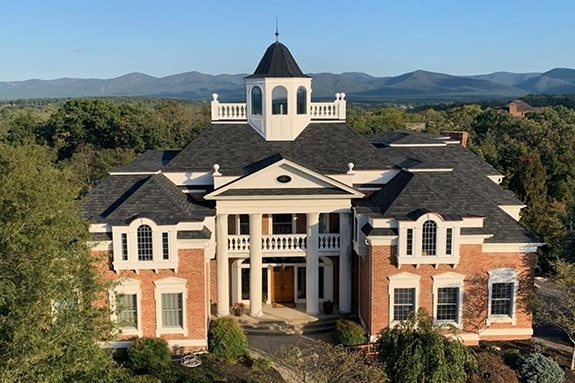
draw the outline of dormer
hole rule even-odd
[[[292,141],[300,134],[311,121],[310,111],[311,91],[311,77],[304,74],[301,70],[286,46],[278,41],[269,46],[253,74],[245,78],[247,101],[247,119],[249,124],[268,141]]]

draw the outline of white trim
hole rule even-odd
[[[415,294],[414,311],[417,311],[419,307],[420,281],[421,277],[422,276],[405,272],[404,272],[399,273],[388,276],[389,283],[388,287],[389,301],[389,308],[390,328],[400,323],[400,320],[395,320],[393,316],[394,314],[394,289],[399,288],[415,288]]]
[[[160,174],[163,172],[160,170],[156,171],[140,172],[109,172],[109,175],[115,176],[130,175],[151,175]]]
[[[445,142],[440,142],[436,144],[435,143],[431,144],[404,144],[392,143],[388,145],[391,147],[443,147],[447,145]]]
[[[172,349],[179,346],[184,347],[207,347],[207,339],[187,339],[185,340],[167,340],[168,346]],[[104,348],[125,349],[130,347],[134,341],[111,341],[109,342],[101,342],[100,346]]]
[[[539,243],[533,242],[531,243],[484,243],[482,247],[482,252],[485,253],[532,253],[537,251],[537,248],[545,244],[541,242]]]
[[[154,281],[155,289],[154,294],[156,302],[156,336],[158,337],[163,334],[182,334],[184,337],[188,335],[187,319],[188,299],[187,280],[175,277],[168,277],[166,278]],[[164,327],[162,321],[162,294],[172,294],[175,293],[182,293],[182,327]]]
[[[488,326],[494,323],[511,323],[515,325],[517,320],[516,311],[519,280],[517,270],[510,268],[499,268],[488,271],[489,276],[488,285],[488,314],[486,322]],[[497,315],[491,314],[492,302],[492,285],[495,283],[513,283],[513,289],[511,299],[511,315]]]
[[[453,168],[403,168],[404,171],[411,173],[419,173],[438,172],[449,172],[453,171]]]
[[[159,225],[151,219],[145,218],[140,218],[133,220],[128,226],[112,226],[112,237],[113,267],[114,271],[127,270],[133,270],[137,271],[145,269],[151,269],[155,270],[166,269],[173,269],[177,272],[179,262],[177,233],[178,229],[177,225]],[[152,231],[152,247],[153,260],[143,261],[138,260],[138,255],[137,230],[142,225],[148,225]],[[122,234],[127,234],[128,260],[122,260],[122,242],[121,238]],[[169,260],[163,259],[163,233],[168,233],[168,238]]]
[[[298,172],[315,180],[319,184],[327,184],[327,187],[333,187],[348,193],[344,195],[306,195],[302,196],[298,195],[292,196],[291,194],[288,199],[331,199],[344,198],[348,199],[353,198],[362,198],[364,194],[345,184],[335,179],[313,171],[286,159],[282,159],[258,171],[243,177],[238,178],[218,188],[212,192],[204,196],[204,199],[209,200],[232,199],[285,199],[287,195],[277,196],[221,196],[221,194],[230,189],[243,189],[242,185],[249,184],[251,179],[258,177],[263,173],[278,168],[284,168],[284,172],[291,172],[296,176]],[[291,167],[290,171],[286,170]]]
[[[142,304],[141,281],[139,280],[129,278],[121,281],[121,283],[110,290],[109,294],[111,313],[111,320],[115,322],[117,320],[116,307],[116,295],[136,295],[136,302],[137,324],[137,328],[129,327],[120,327],[121,333],[123,335],[136,335],[140,337],[143,336],[142,319]]]
[[[495,329],[491,328],[486,328],[488,329],[479,330],[479,337],[486,336],[533,336],[533,328],[499,328]]]
[[[464,284],[465,275],[451,272],[446,272],[444,273],[432,276],[433,282],[433,318],[435,318],[437,323],[442,324],[450,324],[458,328],[462,328],[463,318],[463,306]],[[451,321],[441,321],[437,320],[438,294],[438,288],[449,288],[451,287],[460,289],[457,299],[457,307],[458,311],[457,315],[458,321],[455,322]]]

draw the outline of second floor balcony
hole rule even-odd
[[[304,255],[307,249],[307,234],[276,234],[274,235],[263,235],[261,243],[262,252],[265,254],[271,254],[286,253]],[[340,234],[336,233],[331,233],[327,234],[318,234],[318,253],[338,253],[340,249]],[[250,235],[228,235],[228,252],[231,254],[250,254]]]

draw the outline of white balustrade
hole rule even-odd
[[[346,102],[344,93],[337,93],[335,101],[331,102],[311,102],[309,108],[309,115],[311,120],[346,120]],[[218,96],[215,92],[212,96],[211,107],[212,121],[247,121],[247,103],[222,103],[218,101]]]
[[[318,243],[318,249],[321,253],[321,251],[339,251],[340,247],[340,234],[336,233],[331,234],[319,234]]]
[[[281,235],[266,235],[262,236],[262,250],[269,253],[278,252],[305,252],[307,243],[306,239],[307,235],[303,234],[283,234]],[[248,253],[250,250],[250,237],[247,235],[228,235],[228,253]],[[320,234],[318,240],[318,251],[339,251],[340,245],[340,234]]]

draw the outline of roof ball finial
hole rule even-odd
[[[220,171],[219,173],[220,165],[216,163],[213,166],[213,170],[214,170],[212,174],[214,176],[221,176],[221,175]]]

